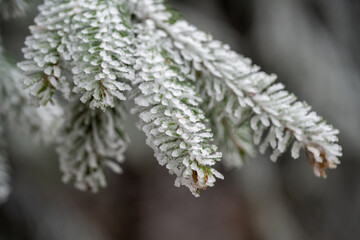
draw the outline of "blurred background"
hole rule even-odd
[[[177,188],[173,186],[174,176],[170,176],[165,168],[158,165],[149,147],[145,145],[144,137],[133,125],[136,119],[128,119],[128,127],[132,142],[128,151],[123,175],[116,175],[109,172],[108,188],[96,194],[80,192],[62,183],[57,160],[53,147],[36,145],[30,137],[21,135],[16,129],[9,129],[12,193],[6,204],[0,205],[0,240],[145,240],[182,239],[237,240],[357,239],[360,235],[360,153],[358,145],[360,134],[360,1],[355,0],[170,0],[171,4],[181,12],[190,22],[211,33],[217,38],[231,45],[233,49],[250,58],[266,72],[278,74],[280,80],[301,99],[306,101],[321,115],[340,130],[340,143],[343,147],[344,156],[338,169],[329,171],[327,180],[316,178],[303,154],[299,160],[292,160],[289,154],[283,155],[275,165],[267,157],[259,154],[240,170],[227,171],[220,169],[225,174],[225,180],[217,182],[215,187],[202,192],[200,198],[195,198],[185,187]],[[21,47],[37,12],[36,6],[40,1],[34,0],[26,17],[16,20],[1,22],[4,45],[10,55],[17,60],[22,60]]]

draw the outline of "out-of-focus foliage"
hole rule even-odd
[[[23,15],[27,9],[28,5],[27,0],[0,0],[0,17],[6,19],[14,18],[18,17],[23,16]]]

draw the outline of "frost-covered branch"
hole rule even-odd
[[[325,177],[325,168],[335,168],[339,162],[338,157],[342,155],[340,146],[336,144],[338,131],[323,121],[307,104],[297,101],[296,97],[285,90],[281,83],[274,84],[276,76],[267,74],[259,70],[257,66],[252,64],[250,60],[232,51],[229,46],[213,39],[211,35],[201,31],[187,22],[183,19],[174,19],[174,13],[168,10],[161,0],[140,0],[135,3],[135,12],[140,19],[147,18],[153,19],[159,29],[163,29],[174,42],[174,45],[185,59],[191,62],[194,68],[201,73],[198,81],[204,81],[203,91],[206,98],[211,98],[216,103],[225,101],[226,112],[230,118],[242,118],[243,109],[251,109],[254,115],[251,119],[251,126],[254,131],[255,143],[260,143],[263,132],[269,130],[260,147],[261,152],[265,152],[269,144],[274,150],[271,158],[274,162],[293,140],[292,157],[298,158],[300,147],[305,150],[316,175]]]
[[[198,107],[201,100],[196,94],[194,84],[180,71],[181,59],[172,58],[171,53],[166,51],[162,46],[167,44],[164,32],[156,29],[153,21],[149,20],[142,24],[138,24],[137,47],[137,61],[135,67],[138,71],[135,84],[138,84],[139,93],[134,102],[140,107],[135,109],[139,116],[143,122],[141,128],[145,133],[147,137],[147,144],[151,146],[155,152],[155,156],[161,165],[166,165],[171,174],[177,175],[176,186],[184,185],[188,187],[194,195],[198,195],[198,191],[212,185],[215,181],[215,177],[223,178],[221,174],[214,169],[210,167],[220,160],[222,154],[217,151],[217,147],[208,143],[212,140],[213,133],[205,125],[206,119],[204,114]]]
[[[67,99],[70,93],[69,84],[64,75],[64,71],[72,71],[73,75],[71,86],[75,85],[72,91],[83,94],[81,101],[86,102],[91,99],[91,107],[114,107],[116,99],[125,100],[124,92],[131,90],[129,83],[134,77],[134,72],[132,67],[134,62],[133,58],[134,52],[132,48],[133,40],[129,13],[125,11],[121,2],[111,0],[107,1],[77,0],[59,1],[47,0],[40,8],[40,13],[35,20],[35,25],[30,28],[32,35],[27,38],[25,42],[24,55],[27,60],[18,65],[30,76],[26,82],[31,94],[37,97],[40,104],[45,105],[51,100],[55,90],[62,92]]]
[[[64,1],[46,0],[39,8],[40,12],[31,28],[31,35],[26,39],[24,51],[26,60],[19,64],[27,76],[25,83],[28,93],[33,96],[38,104],[46,105],[50,102],[57,102],[57,98],[62,95],[67,99],[74,98],[66,117],[58,149],[65,181],[73,180],[78,188],[95,190],[106,184],[102,166],[109,165],[116,171],[115,161],[121,161],[126,144],[122,124],[124,100],[133,95],[136,106],[133,111],[141,118],[140,128],[146,133],[147,143],[155,150],[155,156],[161,165],[166,165],[170,173],[176,175],[176,185],[188,186],[194,195],[199,195],[199,190],[213,185],[215,177],[223,178],[212,166],[222,157],[213,142],[217,144],[224,153],[226,166],[241,167],[246,156],[254,153],[252,141],[260,145],[260,151],[264,153],[270,144],[273,150],[271,157],[273,161],[292,144],[292,157],[297,158],[302,147],[305,151],[316,175],[325,177],[325,168],[334,168],[339,162],[338,158],[341,154],[341,148],[337,143],[337,131],[311,110],[307,104],[298,101],[294,95],[286,91],[281,83],[275,83],[276,76],[264,73],[248,59],[231,50],[229,46],[216,40],[210,35],[192,26],[162,0],[70,0]]]
[[[133,46],[134,40],[129,13],[125,10],[123,6],[116,1],[86,1],[85,7],[81,7],[82,11],[76,14],[72,20],[72,25],[77,29],[72,29],[73,36],[70,37],[72,48],[72,58],[76,65],[73,69],[75,87],[74,91],[83,93],[81,101],[86,102],[91,98],[91,106],[104,108],[109,107],[114,107],[116,99],[125,100],[125,92],[131,90],[129,83],[134,79],[134,72],[133,68],[134,60],[134,51]]]
[[[53,141],[60,123],[59,117],[62,113],[61,108],[51,105],[40,108],[34,108],[31,103],[31,102],[21,90],[20,80],[24,78],[19,69],[17,69],[5,55],[0,42],[0,118],[1,116],[0,129],[1,133],[0,140],[0,199],[5,200],[5,196],[8,196],[9,188],[5,186],[8,176],[8,168],[6,162],[6,139],[3,132],[3,127],[7,121],[10,126],[15,127],[33,136],[37,140],[45,142]]]
[[[11,61],[6,56],[0,45],[0,112],[5,114],[7,120],[12,124],[19,126],[28,133],[31,134],[41,141],[49,142],[53,141],[57,130],[61,123],[59,118],[62,114],[62,108],[56,105],[49,105],[45,107],[35,108],[32,103],[32,102],[22,90],[22,86],[21,81],[24,77],[19,69],[11,63]]]
[[[124,112],[118,104],[115,108],[110,108],[105,111],[97,109],[91,109],[88,104],[82,104],[79,100],[68,107],[64,121],[65,123],[61,132],[57,149],[60,159],[60,167],[63,174],[63,182],[73,181],[78,189],[85,190],[89,189],[95,192],[101,187],[106,187],[106,179],[104,173],[104,169],[106,166],[118,174],[122,171],[118,163],[124,162],[124,153],[127,147],[128,138],[123,129]]]
[[[71,59],[69,58],[71,57],[63,53],[61,57],[59,52],[68,50],[68,46],[64,43],[67,36],[61,37],[59,34],[69,28],[70,18],[73,12],[71,9],[73,9],[75,4],[67,3],[56,9],[54,6],[56,1],[46,1],[40,8],[39,6],[40,13],[35,19],[36,25],[31,26],[30,29],[31,35],[26,38],[25,43],[26,47],[23,50],[26,61],[20,62],[18,65],[27,76],[24,82],[26,89],[37,101],[41,105],[45,105],[52,100],[55,90],[61,91],[65,98],[69,98],[70,92],[69,84],[67,81],[61,66],[62,61]]]

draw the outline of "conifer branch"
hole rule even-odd
[[[48,106],[40,108],[35,108],[31,105],[31,101],[27,97],[20,89],[20,80],[24,78],[19,69],[18,69],[12,64],[10,59],[6,57],[0,41],[0,202],[4,201],[9,194],[10,190],[8,185],[9,179],[6,149],[7,141],[2,128],[8,123],[9,125],[17,128],[35,137],[38,141],[47,142],[53,141],[60,123],[59,117],[62,113],[61,109],[57,106]]]
[[[79,28],[71,30],[74,35],[70,39],[72,47],[72,58],[76,65],[73,69],[75,87],[73,91],[84,93],[80,101],[87,102],[91,97],[90,107],[100,107],[104,109],[107,107],[114,107],[115,103],[115,99],[126,100],[124,92],[131,90],[130,81],[134,80],[134,72],[133,68],[134,62],[134,51],[133,47],[134,39],[132,30],[132,26],[129,13],[125,11],[124,6],[114,1],[104,1],[100,2],[92,1],[86,1],[85,7],[78,7],[83,10],[73,18],[73,25]]]
[[[30,93],[35,98],[39,104],[43,106],[52,101],[53,96],[56,90],[60,91],[67,100],[70,96],[70,91],[69,84],[64,74],[64,70],[61,65],[64,60],[69,60],[68,47],[65,43],[66,36],[60,36],[61,31],[65,31],[70,28],[70,19],[74,12],[74,3],[67,2],[60,6],[52,1],[45,1],[45,3],[39,7],[40,13],[35,19],[36,25],[30,26],[31,35],[26,38],[25,43],[26,47],[22,49],[26,60],[18,64],[19,68],[23,70],[24,73],[27,77],[24,82],[26,91]]]
[[[63,182],[73,181],[77,189],[84,190],[91,190],[94,192],[98,191],[99,187],[106,187],[106,181],[104,169],[109,168],[116,173],[120,173],[123,171],[118,164],[124,161],[124,153],[127,147],[129,140],[123,129],[124,112],[118,104],[115,108],[109,108],[105,111],[97,109],[91,109],[88,104],[83,104],[78,100],[69,106],[66,112],[63,129],[61,130],[57,150],[60,160],[60,168],[63,173]]]
[[[137,28],[139,32],[137,36],[138,57],[135,67],[138,71],[135,83],[138,84],[139,93],[134,102],[139,106],[135,110],[143,122],[140,127],[145,133],[147,137],[147,144],[151,146],[155,152],[155,156],[161,165],[166,165],[171,174],[177,175],[175,186],[186,185],[196,197],[200,189],[204,189],[208,186],[213,186],[216,177],[224,178],[214,169],[210,167],[220,160],[222,154],[217,151],[217,147],[209,143],[212,139],[213,134],[205,125],[206,119],[204,114],[198,107],[201,101],[195,91],[194,83],[182,75],[179,68],[178,63],[174,61],[166,50],[161,47],[164,41],[164,33],[156,29],[153,21],[148,20],[143,24],[139,24]]]
[[[256,144],[260,144],[260,151],[265,152],[270,145],[273,150],[270,158],[274,161],[292,144],[292,156],[297,159],[300,148],[304,149],[316,175],[325,177],[325,168],[335,168],[342,153],[337,138],[338,131],[329,125],[306,104],[297,100],[294,95],[286,91],[281,83],[275,83],[276,76],[264,73],[248,59],[231,50],[229,46],[213,39],[211,35],[200,30],[186,21],[162,0],[65,0],[45,0],[27,38],[24,52],[26,60],[19,64],[27,76],[25,83],[28,93],[33,96],[40,105],[55,102],[60,93],[66,98],[74,98],[65,118],[58,149],[65,182],[73,180],[78,188],[96,190],[106,184],[103,168],[106,164],[118,172],[120,168],[114,162],[122,161],[128,139],[123,132],[123,105],[125,100],[133,95],[136,106],[133,110],[141,120],[139,126],[146,133],[147,143],[155,150],[155,156],[161,165],[166,165],[170,173],[176,175],[176,185],[186,185],[196,197],[200,190],[213,185],[215,178],[223,178],[212,166],[222,158],[213,141],[224,151],[227,166],[241,167],[246,155],[253,155],[252,137]]]
[[[285,90],[281,83],[273,84],[277,76],[264,73],[256,65],[252,65],[251,61],[232,51],[229,46],[213,39],[211,35],[199,30],[181,18],[174,20],[173,11],[169,11],[162,0],[139,0],[137,6],[136,11],[138,18],[148,18],[153,19],[159,29],[163,29],[174,42],[175,46],[184,58],[191,62],[196,70],[202,73],[199,81],[206,81],[205,86],[209,98],[213,98],[215,102],[226,101],[227,108],[232,110],[231,117],[240,118],[243,110],[248,108],[252,109],[254,115],[251,119],[251,126],[255,133],[255,142],[260,144],[262,133],[268,128],[268,134],[262,142],[259,150],[264,153],[269,144],[274,149],[271,158],[274,162],[285,149],[294,140],[292,151],[292,156],[297,159],[299,146],[305,150],[316,175],[326,177],[324,170],[328,168],[335,168],[339,162],[338,158],[342,155],[340,146],[336,144],[338,131],[326,123],[305,103],[297,101],[296,97]],[[229,96],[226,100],[225,96]]]
[[[16,124],[16,126],[21,126],[21,129],[30,134],[38,141],[47,142],[53,142],[61,123],[62,108],[57,105],[50,105],[43,107],[35,108],[32,103],[31,99],[21,90],[22,86],[21,81],[24,77],[19,69],[11,63],[11,61],[6,56],[0,45],[0,112],[6,115],[6,120],[12,124]]]

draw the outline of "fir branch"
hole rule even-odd
[[[122,130],[122,103],[129,96],[135,96],[136,106],[132,112],[139,114],[141,120],[140,127],[146,134],[147,142],[155,151],[155,156],[161,165],[166,165],[170,173],[176,175],[176,185],[186,185],[196,197],[200,190],[213,185],[216,177],[223,178],[212,166],[222,157],[215,146],[211,144],[215,132],[215,141],[225,153],[227,166],[241,166],[246,154],[251,155],[253,151],[251,136],[258,145],[261,141],[260,151],[265,152],[269,145],[274,149],[270,159],[274,161],[292,143],[292,157],[297,158],[302,147],[305,151],[316,175],[325,177],[325,168],[334,168],[339,162],[338,158],[341,154],[341,148],[337,143],[338,131],[326,123],[304,103],[285,90],[283,85],[275,82],[277,76],[264,73],[248,59],[231,50],[229,46],[216,40],[211,36],[188,23],[162,0],[130,0],[126,1],[110,0],[69,0],[63,1],[45,0],[35,21],[36,25],[31,27],[31,35],[26,40],[25,56],[27,60],[19,64],[28,77],[25,83],[28,90],[42,106],[54,101],[53,94],[60,91],[66,98],[70,96],[70,90],[81,95],[67,111],[58,150],[65,181],[73,180],[78,188],[95,190],[106,185],[103,167],[107,165],[117,171],[121,170],[115,162],[122,161],[127,139]]]
[[[17,64],[27,77],[24,82],[26,87],[26,91],[36,98],[37,102],[41,105],[45,105],[52,100],[55,90],[60,91],[67,100],[70,96],[70,89],[69,84],[63,72],[62,66],[62,62],[71,59],[68,50],[68,36],[61,36],[62,31],[67,31],[70,27],[70,20],[76,12],[76,1],[66,1],[61,4],[57,1],[46,0],[44,4],[39,7],[40,13],[35,19],[35,25],[30,26],[31,35],[26,38],[25,43],[26,47],[22,49],[26,60]]]
[[[65,123],[60,134],[57,150],[60,160],[60,168],[63,173],[63,182],[74,181],[75,185],[78,189],[85,190],[89,189],[94,192],[98,191],[99,187],[106,187],[106,181],[104,173],[105,166],[117,173],[123,172],[118,164],[124,161],[124,153],[129,141],[127,136],[123,131],[123,119],[125,114],[119,105],[114,108],[110,108],[105,111],[97,109],[91,109],[88,104],[82,104],[79,100],[71,104],[66,112]]]
[[[53,142],[61,123],[62,108],[57,105],[50,105],[43,107],[35,108],[32,103],[32,102],[28,97],[21,89],[21,81],[24,77],[19,69],[11,63],[11,60],[6,57],[1,45],[0,48],[0,113],[6,114],[6,120],[10,123],[16,126],[21,126],[21,129],[34,137],[39,141],[46,142]]]
[[[80,101],[85,102],[92,98],[90,105],[92,108],[97,107],[105,108],[108,107],[114,107],[115,99],[126,100],[124,92],[132,89],[128,83],[134,79],[134,72],[133,67],[134,61],[133,57],[134,51],[132,46],[134,42],[130,17],[122,5],[115,1],[86,1],[85,7],[80,7],[84,10],[73,18],[73,25],[82,27],[78,31],[73,30],[74,36],[69,38],[72,43],[72,50],[73,60],[76,64],[73,70],[75,87],[73,91],[84,93]]]
[[[197,95],[193,83],[181,75],[177,64],[167,57],[168,53],[161,47],[163,42],[164,32],[155,29],[153,21],[149,20],[142,24],[137,25],[139,32],[137,36],[138,56],[135,68],[138,70],[136,81],[138,84],[139,93],[134,102],[140,107],[134,108],[142,121],[141,128],[145,133],[147,137],[147,144],[153,148],[155,152],[155,156],[161,165],[166,165],[170,173],[177,175],[175,186],[186,185],[195,196],[199,196],[199,190],[213,185],[215,181],[215,177],[223,178],[221,174],[214,169],[210,167],[220,160],[222,154],[217,151],[217,147],[208,143],[212,140],[212,133],[205,125],[206,119],[203,112],[198,107],[201,100]]]
[[[8,186],[9,178],[7,162],[6,145],[6,139],[4,135],[3,128],[7,122],[14,127],[19,128],[29,134],[31,134],[37,139],[46,142],[53,140],[59,124],[58,118],[61,112],[57,106],[49,106],[36,109],[32,107],[29,100],[19,88],[19,80],[23,77],[20,71],[12,64],[10,60],[6,57],[0,41],[0,202],[5,201],[10,192],[10,187]]]
[[[218,91],[219,89],[208,86],[208,81],[201,79],[198,73],[197,84],[197,90],[205,100],[201,107],[206,112],[211,124],[211,128],[214,130],[215,142],[224,154],[224,164],[229,168],[233,167],[238,168],[242,167],[248,156],[254,157],[255,153],[253,144],[252,133],[249,121],[252,115],[252,110],[240,108],[234,111],[232,107],[234,100],[233,95],[227,94],[220,99],[210,97],[216,95],[213,90]]]
[[[211,125],[216,129],[215,136],[216,134],[216,142],[224,154],[224,164],[229,168],[238,168],[243,166],[246,161],[247,155],[254,156],[255,151],[252,142],[252,134],[250,126],[247,122],[244,124],[235,126],[231,120],[227,118],[219,118],[214,115],[211,119],[217,120],[221,119],[221,122],[216,122]]]
[[[199,80],[207,81],[207,87],[217,94],[206,96],[214,99],[218,102],[224,99],[228,94],[232,97],[233,101],[230,107],[233,111],[241,113],[246,108],[252,109],[254,116],[251,121],[251,126],[255,132],[256,142],[260,142],[263,130],[269,129],[268,133],[259,148],[263,153],[270,144],[274,150],[271,158],[274,162],[279,155],[285,151],[287,146],[294,138],[294,146],[292,152],[295,159],[298,155],[297,146],[302,147],[307,153],[316,175],[325,177],[324,169],[329,168],[335,168],[339,162],[338,157],[342,155],[340,146],[336,144],[338,131],[326,123],[304,103],[297,101],[296,97],[284,90],[282,84],[274,84],[276,76],[259,71],[259,67],[252,65],[250,60],[232,51],[229,46],[213,39],[211,35],[204,33],[188,23],[183,19],[174,22],[170,20],[173,15],[168,11],[162,0],[139,0],[135,12],[140,19],[147,18],[153,19],[159,29],[163,29],[174,42],[174,44],[184,58],[192,62],[194,68],[205,76]]]

